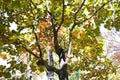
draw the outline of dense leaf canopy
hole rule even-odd
[[[68,73],[70,77],[71,80],[75,78],[74,74],[75,72],[75,75],[81,75],[76,77],[77,78],[79,77],[80,79],[85,80],[92,79],[90,78],[94,77],[99,80],[103,79],[107,80],[108,78],[108,74],[113,73],[115,72],[115,68],[103,53],[103,52],[102,48],[104,43],[100,34],[100,30],[99,30],[101,25],[104,24],[106,28],[110,29],[114,27],[118,30],[119,30],[120,22],[120,1],[118,0],[63,0],[0,0],[0,57],[4,60],[6,60],[9,65],[0,65],[0,77],[3,77],[13,79],[11,80],[16,79],[16,76],[11,75],[15,75],[17,71],[21,73],[21,77],[17,76],[17,78],[22,78],[20,77],[27,79],[28,74],[27,71],[28,67],[30,67],[31,71],[37,74],[39,74],[47,70],[45,68],[44,66],[39,66],[35,63],[38,61],[38,56],[42,57],[44,60],[48,62],[47,51],[49,48],[53,50],[54,54],[53,53],[54,62],[55,62],[54,66],[58,67],[57,65],[59,64],[57,55],[54,53],[57,53],[55,38],[57,35],[58,45],[65,49],[66,53],[64,54],[68,55],[69,59],[68,64]],[[54,33],[58,32],[56,35]]]

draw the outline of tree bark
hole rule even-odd
[[[58,74],[59,78],[59,80],[70,80],[68,78],[67,65],[66,63],[62,68],[62,70],[61,68]]]
[[[48,51],[48,56],[49,64],[50,66],[54,66],[53,56],[52,51],[50,48]],[[53,80],[54,78],[54,72],[52,71],[48,71],[47,74],[48,80]]]
[[[63,64],[63,66],[59,69],[55,68],[54,66],[50,66],[45,60],[39,60],[37,63],[37,65],[41,66],[44,65],[48,71],[54,72],[58,75],[59,79],[60,80],[69,80],[68,77],[67,67],[67,63]]]

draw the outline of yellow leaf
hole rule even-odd
[[[8,58],[7,57],[7,53],[6,52],[2,52],[1,54],[0,52],[0,57],[4,59]]]

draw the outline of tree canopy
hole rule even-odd
[[[27,79],[31,77],[30,73],[41,74],[46,71],[52,71],[58,75],[59,79],[66,80],[70,79],[71,80],[77,79],[86,80],[94,78],[98,80],[104,79],[107,80],[108,78],[108,74],[115,73],[116,71],[116,67],[112,65],[110,60],[103,54],[103,49],[102,49],[104,42],[102,39],[100,32],[100,26],[104,25],[106,28],[110,29],[114,26],[119,31],[120,21],[120,1],[118,0],[62,0],[0,0],[0,56],[3,60],[7,61],[6,65],[0,65],[0,78],[6,78],[14,80],[15,79]],[[53,61],[54,61],[52,65],[49,64],[51,59],[49,61],[48,55],[50,49],[52,51]],[[17,73],[20,73],[21,75],[16,76]]]

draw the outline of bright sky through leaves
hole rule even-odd
[[[14,22],[8,24],[10,24],[9,30],[10,28],[10,31],[15,30],[13,31],[17,31],[17,24]]]

